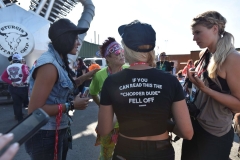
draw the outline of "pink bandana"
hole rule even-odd
[[[116,42],[113,42],[109,44],[104,54],[104,57],[106,57],[112,53],[117,54],[115,55],[119,55],[122,51],[123,53],[123,49],[120,44]]]

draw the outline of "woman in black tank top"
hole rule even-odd
[[[233,37],[230,33],[225,31],[226,19],[219,13],[215,11],[207,11],[194,18],[192,25],[193,39],[200,48],[207,48],[204,53],[203,57],[195,71],[191,73],[188,70],[188,76],[191,82],[196,86],[199,91],[197,97],[195,97],[195,105],[201,110],[196,119],[192,121],[194,129],[194,135],[191,141],[184,139],[182,149],[182,160],[225,160],[229,158],[234,135],[232,125],[233,112],[240,112],[240,86],[238,81],[240,78],[240,71],[235,69],[240,67],[240,55],[235,49],[232,43]]]

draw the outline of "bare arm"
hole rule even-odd
[[[35,84],[34,84],[30,100],[29,104],[28,113],[31,113],[38,108],[42,108],[45,111],[50,115],[57,115],[58,111],[58,107],[59,106],[55,105],[51,107],[48,107],[45,103],[54,85],[58,78],[58,74],[57,70],[55,66],[51,64],[45,64],[37,69],[34,73],[35,77]]]
[[[83,76],[86,72],[86,69],[83,69],[82,72]]]
[[[85,81],[93,76],[96,72],[100,70],[101,69],[95,69],[87,73],[82,75],[82,76],[77,77],[75,80],[76,85],[79,86],[80,85]]]
[[[99,110],[98,119],[98,133],[102,136],[104,136],[110,133],[113,128],[113,120],[114,114],[113,110],[112,105],[104,106],[106,105],[101,105]]]
[[[54,116],[58,114],[58,104],[54,104],[52,105],[46,104],[46,101],[48,97],[51,92],[54,85],[58,78],[58,74],[57,70],[55,66],[51,64],[45,64],[37,69],[34,74],[35,76],[35,81],[32,92],[29,104],[28,111],[29,115],[31,113],[38,108],[41,108],[47,113],[51,116]],[[77,95],[74,100],[74,105],[75,109],[85,109],[88,103],[89,98],[81,98]],[[65,104],[62,104],[63,108],[63,112],[65,112],[66,108]]]
[[[188,76],[191,76],[190,79],[200,90],[208,95],[220,103],[226,106],[231,110],[234,112],[240,112],[240,87],[239,83],[240,75],[240,70],[239,70],[235,68],[240,68],[240,62],[239,64],[240,58],[240,57],[239,53],[233,53],[228,56],[223,65],[221,68],[221,72],[217,73],[223,78],[225,78],[230,89],[231,93],[231,95],[225,94],[215,91],[204,85],[202,81],[197,77],[192,75],[193,72],[189,72],[188,70]]]
[[[94,102],[100,107],[100,99],[98,95],[91,95]]]
[[[189,114],[187,106],[185,100],[181,100],[181,101],[174,102],[172,106],[172,110],[173,116],[175,120],[176,124],[173,130],[174,133],[180,137],[186,139],[191,140],[193,135],[193,130],[192,125]]]

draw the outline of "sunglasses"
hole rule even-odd
[[[124,53],[124,51],[120,45],[115,45],[111,47],[108,49],[109,54],[110,53],[114,53],[116,55],[121,55],[119,54]]]
[[[162,56],[167,56],[165,55],[159,55]]]
[[[124,50],[122,49],[120,49],[113,52],[109,52],[115,54],[117,56],[121,54],[121,53],[124,54]]]

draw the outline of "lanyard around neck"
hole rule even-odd
[[[112,74],[113,74],[111,69],[110,68],[109,66],[107,69],[107,72],[108,76]],[[122,67],[120,67],[119,71],[123,70],[122,69]]]
[[[148,65],[148,63],[144,62],[134,62],[136,63],[131,63],[130,66],[143,65]]]

